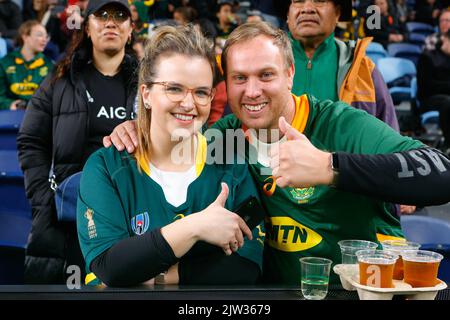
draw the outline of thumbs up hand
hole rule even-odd
[[[270,155],[271,161],[272,174],[276,180],[276,184],[280,187],[290,187],[301,188],[319,185],[328,185],[332,183],[333,177],[333,172],[331,166],[331,153],[322,151],[313,146],[306,136],[301,133],[287,123],[284,117],[280,117],[279,122],[279,127],[281,134],[285,135],[288,141],[282,143],[276,148],[272,148]]]
[[[244,234],[250,241],[252,238],[252,233],[242,218],[236,214],[224,208],[229,192],[228,187],[226,183],[221,183],[222,188],[221,193],[217,196],[216,200],[199,214],[193,214],[197,216],[197,227],[200,228],[199,239],[218,246],[222,248],[227,255],[230,255],[244,245]]]

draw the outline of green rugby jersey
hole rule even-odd
[[[90,156],[83,170],[80,186],[77,209],[77,224],[79,240],[82,252],[86,262],[87,276],[86,283],[90,282],[96,278],[91,272],[90,267],[91,262],[99,255],[107,250],[120,240],[142,234],[169,224],[190,214],[201,211],[213,203],[221,191],[221,182],[227,183],[229,190],[229,195],[225,207],[230,210],[234,209],[248,197],[253,195],[258,198],[257,191],[246,164],[236,165],[218,165],[206,163],[207,145],[204,136],[198,135],[199,139],[196,158],[196,168],[197,178],[188,187],[186,202],[177,207],[173,206],[166,201],[162,188],[150,176],[149,165],[140,158],[137,162],[133,155],[129,155],[126,151],[118,152],[115,148],[101,149]],[[253,240],[246,239],[243,247],[236,252],[240,255],[253,261],[262,267],[262,259],[264,239],[263,223],[252,230]],[[201,250],[197,250],[194,254],[204,254]],[[139,164],[141,171],[137,170]]]
[[[262,202],[267,212],[263,273],[266,282],[293,285],[300,285],[300,267],[299,258],[306,256],[325,257],[333,260],[334,264],[341,263],[341,256],[338,241],[346,239],[363,239],[377,242],[385,239],[403,237],[399,219],[388,210],[386,203],[364,196],[341,191],[327,186],[319,186],[307,188],[277,188],[273,176],[261,175],[262,164],[258,163],[250,164],[249,168],[260,192]],[[294,96],[296,110],[292,126],[306,135],[313,145],[322,150],[333,151],[342,151],[359,154],[376,154],[389,153],[423,147],[422,143],[400,135],[381,121],[363,111],[351,107],[341,102],[319,101],[307,94],[300,97]],[[213,127],[220,130],[245,128],[233,114],[215,123]],[[257,151],[253,146],[245,149],[245,160],[256,159],[251,153]],[[331,271],[331,282],[338,282],[337,276]],[[247,147],[255,142],[247,141]]]

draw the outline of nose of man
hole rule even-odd
[[[262,93],[261,86],[259,83],[260,82],[256,79],[252,79],[250,78],[247,82],[245,89],[245,96],[252,99],[258,98],[261,94]]]

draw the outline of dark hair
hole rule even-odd
[[[82,24],[80,29],[78,29],[73,33],[71,41],[67,49],[63,59],[56,65],[55,70],[56,70],[53,77],[53,81],[57,80],[64,77],[69,71],[71,66],[73,56],[78,52],[83,52],[88,60],[92,59],[93,45],[91,39],[87,36],[88,18],[86,17]],[[135,54],[132,48],[134,40],[134,36],[132,32],[131,37],[131,41],[126,43],[125,48],[126,53],[131,54]]]
[[[185,20],[189,23],[194,21],[197,17],[197,12],[194,8],[187,6],[183,7],[179,7],[175,9],[174,13],[176,12],[182,15]]]

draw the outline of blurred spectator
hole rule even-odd
[[[251,22],[264,21],[264,19],[262,13],[258,10],[248,10],[247,13],[247,17],[246,22]]]
[[[440,40],[441,35],[446,33],[450,28],[450,8],[443,10],[439,18],[439,32],[430,35],[426,37],[425,42],[425,49],[428,50],[434,50],[436,47],[436,45]]]
[[[26,193],[31,203],[33,221],[25,256],[25,282],[31,284],[65,283],[68,276],[66,268],[71,265],[79,265],[83,276],[85,264],[79,246],[75,222],[66,222],[58,221],[55,207],[53,186],[60,183],[73,174],[81,171],[88,157],[102,146],[102,136],[109,134],[116,125],[133,117],[134,105],[137,87],[137,62],[134,56],[126,55],[126,49],[131,49],[132,28],[129,9],[127,0],[90,0],[86,10],[83,24],[76,31],[66,56],[57,66],[55,71],[46,78],[28,105],[17,139],[20,165],[24,173]],[[48,182],[52,176],[52,185]]]
[[[395,43],[402,42],[406,41],[406,35],[405,31],[398,18],[395,14],[390,13],[389,5],[387,0],[374,0],[373,4],[378,6],[380,10],[381,17],[380,18],[380,28],[377,27],[373,28],[369,28],[367,24],[365,24],[365,32],[367,36],[372,36],[375,42],[381,43],[385,48],[390,43]]]
[[[217,32],[217,36],[221,38],[226,39],[231,32],[238,26],[238,23],[235,16],[232,11],[233,5],[232,1],[223,0],[219,0],[216,14],[218,23],[216,25]]]
[[[0,0],[0,36],[4,38],[15,39],[18,35],[18,30],[22,22],[22,15],[19,7],[14,3],[10,0]]]
[[[194,25],[196,25],[202,31],[203,35],[214,42],[217,36],[217,31],[215,25],[211,20],[205,18],[201,18],[194,21]]]
[[[132,47],[135,54],[139,61],[141,61],[144,56],[145,52],[144,53],[145,44],[147,39],[140,37],[135,36],[134,38],[135,40],[133,43]]]
[[[217,1],[215,0],[184,0],[180,2],[182,2],[182,6],[189,6],[195,9],[197,13],[198,18],[201,19],[209,19],[213,22],[216,17],[215,16]]]
[[[191,7],[187,6],[182,6],[184,7],[179,7],[174,10],[173,17],[176,22],[181,25],[186,25],[193,22],[197,17],[197,13],[195,9]]]
[[[33,0],[27,4],[28,10],[24,11],[23,18],[24,16],[24,21],[34,19],[40,22],[46,29],[49,35],[50,41],[46,49],[45,53],[52,57],[52,59],[56,60],[60,52],[64,51],[68,41],[67,37],[63,33],[61,29],[59,17],[53,12],[53,8],[54,8],[57,1],[55,0]]]
[[[415,16],[417,22],[421,22],[426,23],[432,25],[437,25],[438,18],[440,13],[440,6],[437,0],[417,0],[416,3],[416,12]]]
[[[60,17],[61,29],[68,39],[72,39],[71,38],[74,32],[80,29],[82,24],[84,20],[83,13],[87,9],[88,0],[68,0],[67,6],[63,13],[61,13]]]
[[[134,32],[135,39],[145,39],[148,37],[149,27],[148,21],[149,21],[148,11],[149,7],[145,5],[145,3],[139,0],[131,2],[130,6],[131,16],[132,21],[134,24],[133,28]]]
[[[335,30],[335,36],[344,41],[352,40],[356,40],[360,38],[365,38],[364,27],[365,20],[364,15],[360,16],[356,8],[356,4],[354,0],[352,2],[353,6],[352,11],[352,16],[350,21],[339,21]]]
[[[397,17],[398,17],[400,23],[404,24],[405,23],[411,18],[411,12],[407,5],[406,0],[396,0]]]
[[[23,109],[36,91],[43,80],[51,70],[53,66],[51,60],[46,57],[42,53],[48,42],[48,37],[45,29],[37,20],[29,20],[21,25],[19,29],[20,38],[19,43],[20,48],[10,53],[0,60],[0,109],[11,109],[9,110]]]
[[[150,22],[154,20],[160,20],[160,19],[164,20],[172,18],[173,12],[170,11],[173,10],[172,1],[166,0],[155,0],[153,1],[144,1],[148,6],[149,4],[149,11],[148,11]]]
[[[431,110],[438,110],[440,113],[439,119],[444,138],[444,150],[448,155],[450,150],[450,30],[449,30],[441,36],[442,43],[437,46],[435,50],[428,51],[424,51],[421,56],[418,63],[417,77],[418,81],[418,96],[420,103],[419,111],[422,113]]]
[[[281,27],[280,19],[277,15],[278,11],[276,7],[279,4],[274,2],[276,1],[271,0],[251,0],[251,8],[260,11],[265,21],[273,25],[273,26],[278,28]]]

